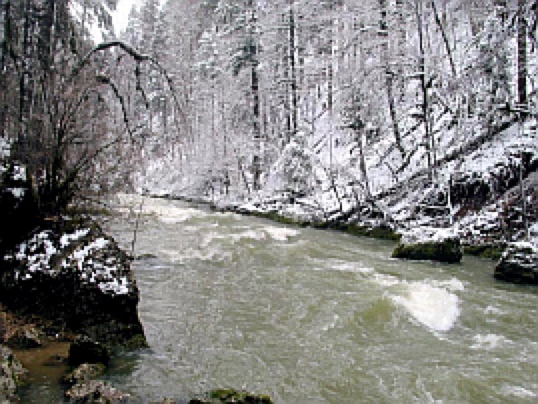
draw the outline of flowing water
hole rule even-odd
[[[146,198],[143,203],[136,245],[136,255],[151,254],[155,257],[136,260],[134,266],[141,295],[139,311],[151,348],[116,360],[108,377],[113,384],[148,401],[162,397],[187,398],[216,387],[233,387],[271,395],[277,403],[521,403],[538,401],[538,289],[499,283],[492,278],[494,262],[465,256],[462,265],[444,265],[427,262],[409,262],[390,259],[394,243],[355,237],[337,232],[285,226],[265,220],[228,213],[218,213],[182,202]],[[107,226],[126,247],[132,242],[134,223],[116,217]]]

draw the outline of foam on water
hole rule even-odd
[[[485,350],[493,349],[510,342],[509,340],[502,336],[494,334],[485,334],[487,335],[477,334],[473,339],[475,343],[470,347],[473,349],[487,349]]]
[[[160,254],[164,255],[168,259],[173,262],[180,263],[184,263],[191,260],[197,260],[207,262],[220,262],[231,261],[233,257],[232,253],[228,251],[222,252],[224,251],[214,250],[204,251],[200,249],[187,249],[179,251],[175,250],[168,250],[164,249],[160,250]]]
[[[234,242],[239,242],[243,240],[256,240],[254,241],[272,240],[280,242],[284,242],[293,237],[298,236],[299,231],[293,229],[273,227],[264,227],[262,228],[251,228],[237,233],[221,234],[211,233],[209,237],[211,240],[218,239],[216,240],[230,239]]]
[[[118,194],[117,199],[120,205],[117,209],[122,212],[138,212],[141,207],[142,213],[149,215],[155,215],[159,221],[169,224],[182,223],[194,218],[202,218],[207,216],[210,214],[202,210],[189,207],[182,207],[169,201],[138,196],[139,195]]]
[[[375,273],[373,278],[377,284],[378,284],[383,287],[391,287],[400,284],[400,280],[396,277],[395,276],[377,273]]]
[[[538,392],[534,392],[519,386],[513,386],[505,385],[501,390],[503,394],[513,396],[520,398],[530,398],[528,399],[538,398]]]
[[[286,241],[291,238],[299,235],[300,233],[298,230],[289,228],[281,227],[264,227],[263,229],[273,240],[280,241]]]
[[[156,215],[159,221],[169,224],[182,223],[194,218],[202,218],[208,215],[203,211],[198,209],[188,208],[171,207],[165,206],[151,205],[143,208],[143,212],[147,214],[151,214]]]
[[[455,324],[460,314],[459,297],[444,288],[433,286],[429,283],[423,282],[405,282],[407,291],[402,295],[396,296],[391,296],[394,302],[408,311],[414,319],[431,330],[441,332],[449,331]]]
[[[430,284],[435,287],[444,288],[452,292],[460,292],[465,290],[465,288],[464,283],[460,280],[456,278],[453,278],[449,280],[440,281],[432,280],[431,279]]]

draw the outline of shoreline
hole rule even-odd
[[[146,197],[197,204],[208,208],[213,211],[220,212],[229,212],[241,215],[256,217],[264,219],[281,224],[304,228],[308,227],[321,230],[329,230],[342,232],[353,236],[398,242],[402,239],[402,234],[388,226],[382,227],[372,227],[356,225],[337,221],[303,221],[290,217],[282,215],[274,211],[260,211],[248,210],[242,205],[232,205],[220,206],[211,201],[200,198],[196,198],[167,194],[163,195],[155,194],[137,194],[135,195]],[[462,244],[464,255],[476,257],[496,261],[500,259],[507,247],[507,242],[500,242],[497,244],[488,243],[466,244]]]

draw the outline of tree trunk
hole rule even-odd
[[[387,4],[386,0],[379,0],[380,14],[380,33],[382,50],[381,51],[382,62],[384,66],[385,85],[392,125],[393,133],[395,140],[395,144],[403,159],[405,152],[403,145],[399,128],[396,107],[393,92],[393,81],[394,73],[391,69],[389,63],[388,27],[387,18]]]
[[[295,57],[296,51],[296,28],[295,23],[294,0],[290,0],[289,15],[289,58],[291,103],[290,107],[291,109],[291,136],[295,136],[297,132],[298,122],[298,102],[296,68],[296,61]]]
[[[261,165],[262,158],[261,155],[261,143],[260,120],[260,111],[259,88],[259,79],[256,66],[251,66],[251,89],[253,101],[253,125],[255,148],[253,159],[253,168],[254,172],[253,185],[254,190],[260,190]]]
[[[522,108],[525,108],[527,104],[527,48],[526,43],[527,31],[525,17],[525,0],[518,0],[518,8],[517,37],[517,80],[518,102]]]
[[[429,105],[428,88],[426,75],[425,56],[424,36],[422,18],[422,0],[418,1],[416,8],[417,25],[419,41],[419,63],[418,70],[420,74],[420,83],[422,95],[422,112],[424,125],[428,167],[430,171],[430,178],[433,179],[434,175],[434,170],[435,160],[433,153],[435,146],[433,139],[430,132],[429,115]]]
[[[437,25],[441,33],[449,61],[452,73],[455,78],[457,74],[450,46],[446,32],[444,28],[437,9],[435,1],[431,0],[431,4],[435,19]]]

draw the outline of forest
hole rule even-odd
[[[533,1],[383,0],[361,1],[266,1],[244,0],[200,1],[148,0],[131,10],[126,31],[114,35],[111,16],[117,2],[92,0],[24,1],[2,0],[2,51],[0,60],[2,89],[0,127],[4,148],[3,159],[24,163],[33,182],[42,213],[55,214],[77,199],[91,199],[120,185],[155,194],[168,194],[242,203],[249,201],[302,201],[305,208],[327,215],[346,214],[373,200],[388,214],[380,199],[405,187],[420,176],[421,194],[444,199],[453,181],[465,182],[466,177],[484,186],[460,189],[460,194],[479,193],[472,198],[491,203],[511,187],[520,165],[524,177],[536,167],[534,135],[537,3]],[[483,146],[495,142],[493,155],[487,155]],[[450,221],[459,211],[450,206]],[[424,197],[413,205],[425,204]],[[398,208],[392,215],[404,214]]]

